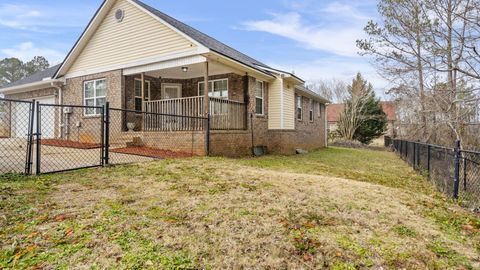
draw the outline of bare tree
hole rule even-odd
[[[397,101],[399,107],[401,122],[400,126],[407,130],[399,134],[408,134],[415,139],[421,139],[425,141],[443,142],[455,139],[465,139],[475,136],[468,127],[475,121],[478,110],[480,82],[480,56],[477,49],[480,38],[480,0],[380,0],[379,10],[382,20],[378,22],[370,22],[365,29],[369,39],[356,41],[363,54],[372,55],[380,73],[398,86],[388,91]]]
[[[307,88],[319,94],[334,103],[340,103],[346,98],[347,94],[347,85],[344,81],[334,78],[331,79],[321,80],[311,82],[307,84]]]

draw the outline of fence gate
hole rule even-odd
[[[35,169],[36,174],[67,171],[76,169],[98,167],[103,165],[104,145],[104,107],[43,104],[37,103],[34,119],[34,127],[35,139],[33,149]]]
[[[33,102],[0,98],[0,174],[17,173],[21,173],[30,174],[32,162],[31,148],[33,121]]]

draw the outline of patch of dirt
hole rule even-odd
[[[86,143],[79,142],[66,140],[52,139],[42,139],[41,142],[42,145],[57,147],[61,147],[79,149],[96,149],[101,147],[101,145],[100,144]]]
[[[146,147],[126,147],[128,148],[123,148],[113,149],[109,151],[111,152],[125,154],[135,155],[139,156],[155,158],[161,159],[170,158],[183,158],[192,157],[196,155],[184,152],[177,152],[168,150],[158,149]]]

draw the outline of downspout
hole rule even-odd
[[[58,114],[59,132],[60,138],[63,138],[63,132],[64,126],[62,120],[63,122],[63,116],[62,118],[63,112],[63,107],[60,107],[60,110]],[[50,82],[52,87],[57,89],[58,103],[58,105],[63,105],[63,89],[55,84],[54,82]]]
[[[325,103],[324,103],[322,107],[323,107],[324,111],[324,122],[325,138],[325,146],[327,149],[328,145],[328,134],[329,136],[328,129],[328,123],[327,106],[329,104]]]

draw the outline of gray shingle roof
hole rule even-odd
[[[32,83],[39,82],[46,78],[52,78],[60,67],[60,64],[53,66],[42,71],[40,71],[20,80],[4,86],[1,88],[8,88],[23,85]]]
[[[209,49],[241,63],[253,68],[261,70],[256,66],[261,66],[269,68],[267,65],[240,52],[225,44],[197,30],[190,26],[185,24],[154,8],[138,0],[131,0],[141,6],[153,14],[185,34],[196,41]],[[264,70],[261,71],[265,72]]]
[[[201,32],[186,24],[181,22],[170,16],[138,0],[131,0],[134,2],[180,31],[194,40],[211,50],[232,59],[250,67],[261,71],[270,75],[270,72],[262,69],[261,67],[271,68],[269,66],[255,59],[244,54],[221,42]],[[44,78],[52,78],[61,66],[60,64],[34,74],[28,77],[3,87],[6,88],[43,81]]]

